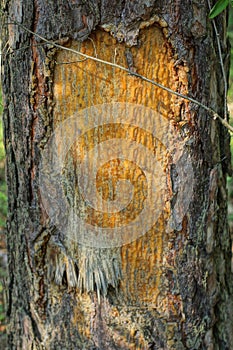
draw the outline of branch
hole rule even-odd
[[[129,69],[123,66],[110,62],[82,53],[79,51],[61,45],[55,42],[48,40],[42,36],[32,31],[23,25],[15,21],[7,24],[17,25],[23,29],[27,32],[33,35],[48,44],[60,49],[68,51],[76,54],[84,58],[89,59],[93,61],[119,69],[131,75],[139,78],[174,95],[175,95],[191,102],[207,111],[211,115],[214,120],[218,119],[221,123],[224,126],[233,133],[233,127],[228,123],[226,119],[224,119],[216,112],[211,108],[205,105],[191,97],[188,96],[175,91],[142,75],[132,71]]]
[[[215,19],[212,19],[214,30],[216,37],[217,44],[219,56],[221,69],[222,70],[222,74],[224,85],[224,119],[227,120],[227,110],[228,112],[227,103],[227,95],[228,87],[226,75],[224,65],[221,46],[219,35],[216,24]],[[211,5],[209,0],[207,0],[210,11],[211,9]]]

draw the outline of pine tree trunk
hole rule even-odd
[[[206,1],[179,2],[145,1],[60,1],[44,0],[2,1],[2,52],[3,56],[2,83],[4,98],[4,117],[9,205],[7,236],[9,269],[8,338],[9,349],[107,349],[230,349],[233,345],[233,276],[231,270],[231,243],[227,222],[227,202],[226,177],[230,170],[229,136],[227,131],[202,108],[143,79],[138,74],[164,85],[178,93],[190,96],[224,116],[224,82],[215,30],[208,16],[209,8]],[[216,20],[226,74],[228,73],[228,47],[226,39],[226,14],[222,13]],[[112,63],[111,65],[79,55],[75,51]],[[127,72],[118,67],[128,68]]]

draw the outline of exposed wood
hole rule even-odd
[[[101,65],[90,60],[76,62],[78,56],[44,44],[20,27],[12,24],[3,26],[3,76],[5,140],[8,167],[7,174],[9,197],[8,240],[9,262],[9,349],[229,349],[232,343],[232,308],[233,278],[230,268],[231,244],[227,226],[226,203],[226,175],[229,170],[229,138],[224,128],[196,106],[133,76],[124,73],[118,69]],[[215,34],[207,17],[207,4],[203,1],[182,4],[178,2],[142,1],[92,2],[39,0],[34,2],[2,1],[3,24],[11,18],[47,38],[94,56],[115,62],[182,93],[187,93],[222,114],[224,93]],[[79,116],[93,106],[119,102],[143,105],[152,109],[165,129],[154,135],[131,124],[125,131],[125,125],[112,125],[87,131],[70,149],[64,162],[63,185],[69,204],[80,209],[82,203],[76,180],[78,171],[86,153],[110,136],[116,135],[118,139],[125,138],[141,143],[154,152],[156,165],[160,165],[157,185],[163,192],[165,199],[158,218],[148,232],[122,246],[102,247],[84,247],[78,240],[75,232],[59,230],[49,217],[39,184],[41,161],[53,131],[72,116]],[[146,180],[142,172],[129,162],[111,160],[97,172],[97,186],[105,199],[112,201],[117,194],[116,184],[118,179],[129,178],[135,187],[133,204],[125,214],[103,215],[85,207],[81,213],[93,224],[111,228],[131,221],[141,211],[147,199]],[[225,38],[226,23],[223,14],[217,21],[223,52],[228,50]],[[59,194],[52,182],[54,199]],[[61,212],[55,216],[65,221],[65,215]],[[195,176],[189,182],[186,172]],[[62,144],[55,150],[62,155]],[[128,150],[122,143],[122,152]]]

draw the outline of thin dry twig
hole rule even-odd
[[[31,48],[34,47],[36,48],[45,46],[46,44],[45,42],[40,44],[34,45],[35,44],[31,45],[28,45],[20,48],[14,49],[12,49],[9,45],[7,50],[1,52],[0,55],[1,56],[6,56],[13,55],[17,50],[17,52],[25,50],[31,47]],[[8,44],[9,43],[5,44],[8,45]]]
[[[219,120],[223,126],[233,133],[233,127],[215,111],[211,108],[205,105],[191,97],[188,96],[175,91],[140,74],[133,72],[129,69],[123,66],[107,61],[101,59],[97,57],[95,57],[82,53],[81,52],[71,48],[63,46],[55,42],[48,40],[42,36],[32,31],[23,25],[15,21],[7,24],[17,25],[23,29],[27,32],[35,36],[46,43],[62,50],[65,50],[76,54],[87,59],[106,65],[119,69],[131,75],[139,78],[172,94],[189,101],[202,108],[210,114],[214,120]]]
[[[212,21],[216,38],[218,50],[220,63],[224,85],[224,119],[227,120],[228,111],[227,102],[227,97],[228,87],[226,74],[224,66],[222,51],[221,46],[219,35],[217,28],[215,19],[212,19]],[[209,8],[210,11],[211,9],[211,5],[209,0],[207,0]]]

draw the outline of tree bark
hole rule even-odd
[[[208,16],[209,9],[206,1],[107,1],[62,1],[42,0],[30,1],[2,0],[2,52],[3,56],[2,83],[4,98],[4,117],[9,207],[7,230],[8,259],[9,263],[8,342],[9,349],[228,349],[233,346],[233,281],[231,269],[231,242],[227,222],[227,200],[226,177],[230,170],[229,133],[204,110],[189,101],[174,95],[133,75],[138,73],[179,93],[189,96],[224,115],[224,87],[217,40],[220,39],[224,69],[228,73],[228,44],[226,38],[226,13],[221,14],[216,20],[218,37]],[[100,210],[99,203],[90,206],[87,197],[92,199],[93,191],[88,175],[96,174],[94,181],[103,205],[118,205],[119,197],[130,204],[119,210]],[[79,56],[75,51],[128,68],[132,74],[127,74],[119,68]],[[77,213],[87,224],[83,225],[75,218]],[[81,178],[86,189],[79,190]],[[106,151],[100,147],[105,141],[108,146]],[[132,196],[128,199],[128,191],[133,186]],[[146,150],[146,155],[138,155],[139,150]],[[63,162],[58,175],[55,170]],[[107,161],[101,160],[103,155],[108,157]],[[135,221],[142,212],[141,221]],[[64,205],[64,197],[69,210]]]

